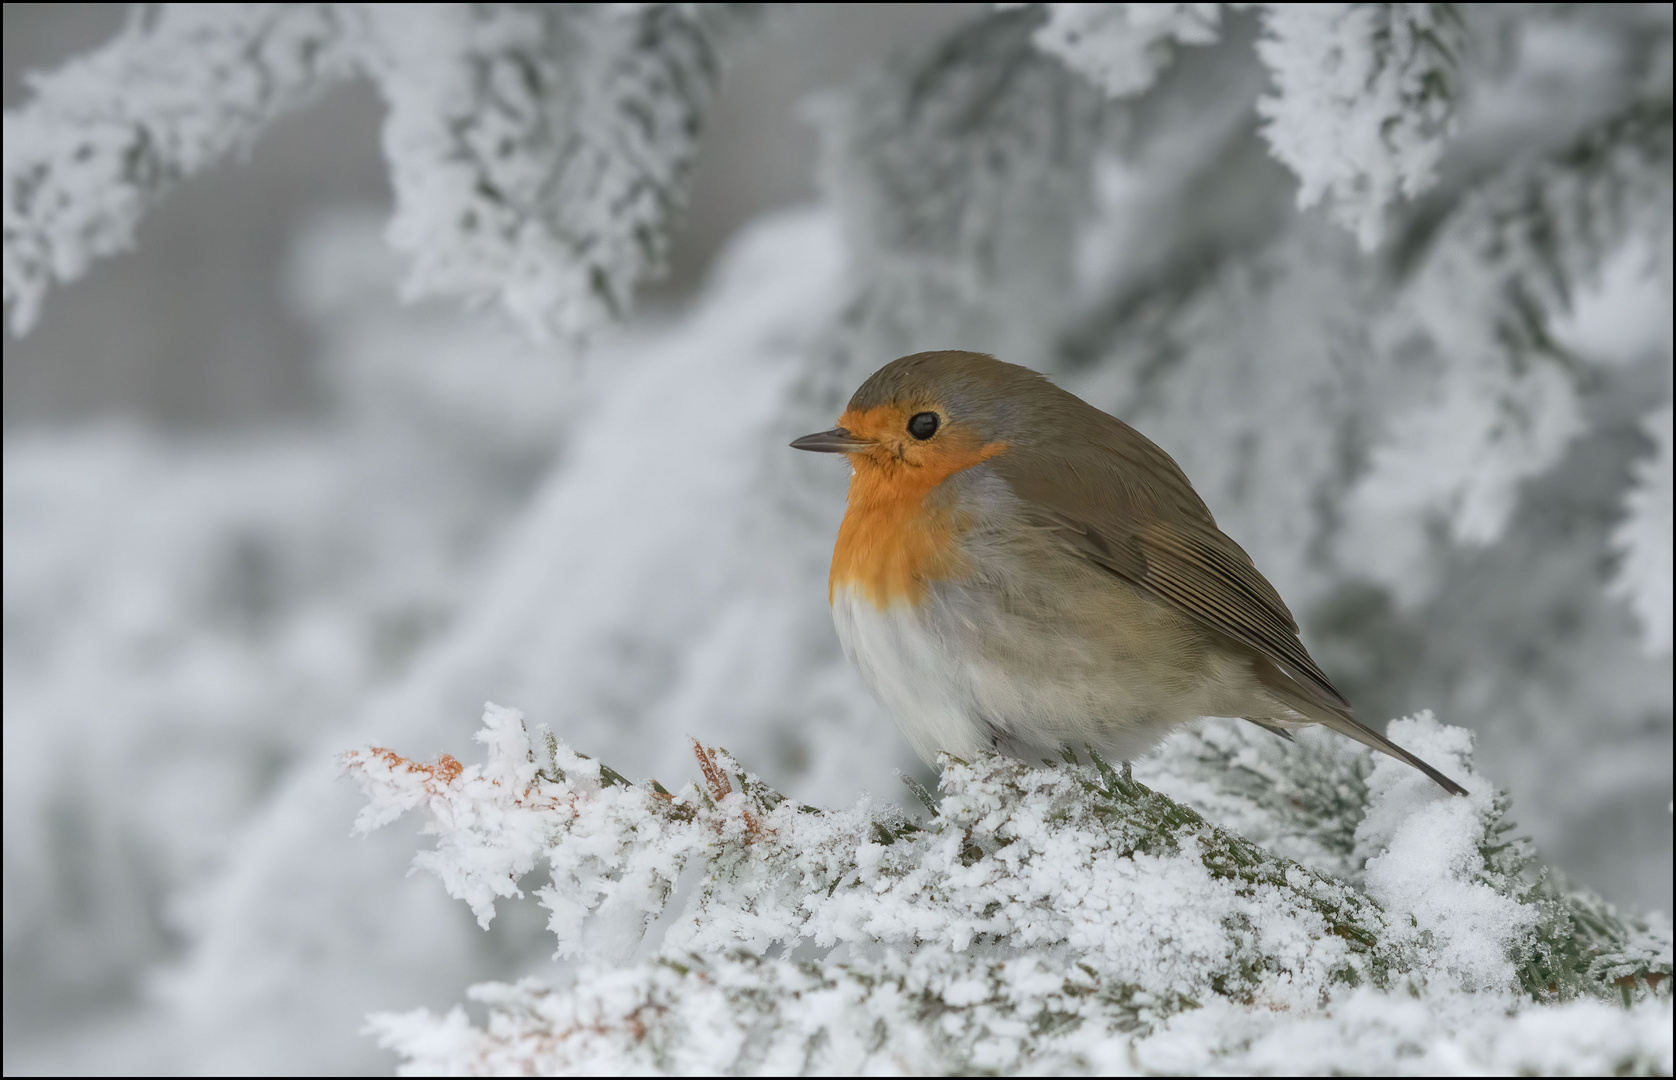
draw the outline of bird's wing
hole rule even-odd
[[[1276,697],[1315,721],[1414,766],[1454,795],[1466,790],[1437,769],[1356,719],[1348,702],[1313,661],[1299,640],[1297,624],[1285,604],[1237,543],[1222,533],[1178,466],[1165,452],[1122,422],[1084,404],[1049,446],[1014,446],[988,462],[1018,496],[1037,525],[1050,531],[1074,554],[1138,586],[1254,652],[1253,673]]]
[[[1318,707],[1350,717],[1350,705],[1304,649],[1293,614],[1240,546],[1221,532],[1173,458],[1122,422],[1100,413],[1103,423],[1082,438],[1060,442],[1064,449],[1002,454],[995,461],[998,470],[1040,523],[1050,529],[1079,556],[1143,588],[1220,633],[1250,647],[1286,674]]]

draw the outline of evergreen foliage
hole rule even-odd
[[[497,300],[534,335],[581,333],[626,312],[636,284],[662,268],[727,36],[751,13],[745,5],[435,5],[399,12],[377,4],[255,4],[226,6],[164,5],[139,9],[120,36],[105,47],[33,82],[34,99],[5,118],[5,308],[14,334],[30,329],[49,283],[78,279],[92,260],[126,249],[140,216],[183,178],[250,144],[269,122],[338,80],[371,77],[390,106],[384,142],[397,204],[389,241],[412,259],[408,291]]]
[[[940,799],[922,821],[865,801],[848,810],[825,810],[787,800],[725,753],[693,743],[702,779],[672,792],[653,780],[639,785],[547,736],[539,754],[517,711],[489,706],[478,738],[489,750],[482,766],[445,758],[423,766],[379,747],[351,753],[345,763],[371,798],[358,826],[365,831],[421,808],[437,846],[417,858],[488,925],[498,901],[523,897],[522,879],[545,863],[550,880],[534,892],[564,955],[582,961],[568,989],[527,981],[475,987],[470,996],[489,1007],[488,1028],[474,1028],[462,1012],[375,1017],[380,1037],[425,1072],[697,1071],[819,1073],[891,1066],[915,1072],[1086,1071],[1145,1057],[1176,1015],[1217,1005],[1251,1015],[1335,1018],[1357,991],[1393,999],[1474,996],[1479,1009],[1434,1017],[1428,1037],[1458,1039],[1493,1068],[1492,1035],[1508,1018],[1479,1011],[1490,1002],[1510,1014],[1583,998],[1606,999],[1634,1012],[1670,1000],[1669,931],[1622,919],[1610,906],[1535,872],[1525,842],[1511,839],[1503,793],[1450,800],[1388,767],[1365,793],[1357,829],[1365,863],[1396,860],[1411,887],[1483,893],[1499,917],[1473,924],[1472,912],[1377,900],[1378,882],[1337,879],[1270,852],[1089,753],[1091,764],[944,759]],[[1432,849],[1465,840],[1465,858],[1440,868],[1368,832],[1367,821],[1430,802],[1457,833],[1425,836]],[[1404,725],[1432,751],[1462,746],[1459,732],[1424,719]],[[1397,1066],[1405,1055],[1397,1045],[1359,1045],[1358,1071]],[[1202,764],[1230,750],[1187,738],[1173,760]],[[1314,754],[1269,756],[1283,773],[1316,776]],[[1661,1052],[1653,1042],[1626,1051],[1644,1068]],[[1211,1061],[1242,1071],[1250,1063],[1237,1049]],[[1359,745],[1362,778],[1376,771]]]

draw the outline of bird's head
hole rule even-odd
[[[913,354],[894,361],[877,371],[854,393],[836,428],[797,439],[790,445],[806,451],[846,453],[858,476],[876,473],[916,487],[930,488],[949,476],[979,463],[1044,429],[1045,416],[1063,393],[1036,372],[974,352],[942,351]]]

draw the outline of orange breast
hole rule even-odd
[[[928,509],[908,498],[879,498],[870,490],[864,499],[857,500],[857,487],[871,487],[858,476],[852,480],[850,504],[837,538],[829,580],[829,602],[839,589],[854,586],[874,606],[881,609],[900,599],[917,605],[928,582],[960,576],[965,566],[957,541],[968,523],[956,508]]]
[[[911,462],[882,447],[870,453],[848,455],[854,468],[849,490],[847,511],[838,534],[829,579],[829,603],[840,588],[854,587],[877,609],[901,600],[917,605],[930,582],[959,577],[968,569],[959,541],[972,522],[969,514],[951,500],[932,495],[945,479],[1006,449],[1004,443],[977,445],[975,440],[952,439],[942,446],[913,446]],[[847,413],[839,423],[850,431],[864,431],[876,425]]]

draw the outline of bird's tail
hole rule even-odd
[[[1417,769],[1453,795],[1467,795],[1467,790],[1425,761],[1356,719],[1348,704],[1290,675],[1272,663],[1257,663],[1256,668],[1260,681],[1281,702],[1311,720],[1408,764]],[[1271,722],[1261,724],[1273,730],[1276,725]]]

